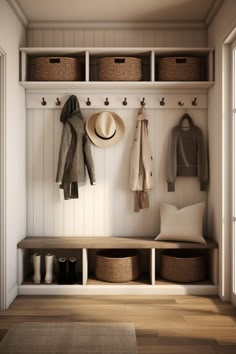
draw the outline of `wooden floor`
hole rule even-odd
[[[10,327],[17,323],[26,322],[71,322],[75,321],[98,322],[127,322],[135,324],[139,354],[163,354],[167,353],[196,354],[236,354],[236,310],[231,304],[222,302],[216,297],[176,296],[62,296],[54,297],[19,296],[13,303],[8,311],[0,312],[0,338],[2,338]]]

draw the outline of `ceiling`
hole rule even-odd
[[[129,0],[131,1],[123,0],[42,0],[38,1],[28,0],[11,0],[11,3],[17,4],[23,13],[29,23],[37,21],[94,21],[98,22],[109,21],[120,21],[124,22],[143,21],[157,21],[161,22],[172,21],[176,22],[197,21],[205,23],[207,18],[215,9],[217,4],[219,5],[223,1],[215,0]]]

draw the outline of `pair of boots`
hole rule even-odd
[[[71,257],[68,259],[64,257],[60,257],[58,260],[59,269],[58,278],[58,283],[61,284],[75,284],[76,282],[76,266],[77,258],[73,257]]]
[[[51,284],[53,280],[53,261],[54,255],[53,255],[49,253],[45,255],[45,283],[47,284]],[[33,281],[35,284],[40,284],[41,282],[41,256],[39,253],[35,253],[32,257],[33,261],[33,266],[34,270]]]

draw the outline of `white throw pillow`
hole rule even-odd
[[[203,224],[203,218],[205,206],[204,202],[185,207],[180,209],[172,205],[163,202],[160,206],[161,228],[160,234],[154,240],[163,241],[180,241],[202,243],[207,243],[204,239],[202,234]]]

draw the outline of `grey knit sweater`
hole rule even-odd
[[[168,191],[171,192],[175,191],[175,180],[177,176],[198,176],[200,183],[200,190],[205,192],[208,188],[208,162],[207,153],[202,132],[200,128],[196,126],[190,116],[186,114],[181,119],[179,124],[173,128],[170,138],[168,154],[167,175],[167,181]],[[183,126],[183,122],[186,118],[189,122],[189,128],[185,129]]]

